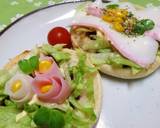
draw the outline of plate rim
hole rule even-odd
[[[12,22],[5,27],[1,32],[0,30],[0,37],[8,30],[14,25],[18,23],[20,21],[27,17],[36,13],[44,10],[50,8],[57,6],[65,5],[69,4],[80,3],[86,2],[86,0],[74,0],[70,2],[61,2],[56,4],[50,5],[49,5],[35,9],[34,10],[27,13],[21,17],[17,19],[13,22]]]

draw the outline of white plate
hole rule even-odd
[[[111,77],[106,76],[102,76],[103,84],[103,102],[101,116],[97,128],[160,128],[160,71],[157,72],[145,79],[130,81],[115,79]],[[42,43],[47,41],[47,34],[49,30],[55,26],[66,26],[70,25],[70,23],[75,12],[75,7],[80,3],[68,3],[70,4],[65,4],[54,6],[38,11],[27,16],[23,18],[14,24],[8,29],[0,36],[0,68],[8,61],[8,59],[13,57],[18,54],[24,50],[33,48],[37,44]]]

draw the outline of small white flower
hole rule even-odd
[[[54,5],[56,3],[54,1],[50,0],[48,1],[48,5]]]
[[[8,25],[3,24],[1,25],[0,26],[0,31],[1,31]]]
[[[13,22],[19,18],[23,16],[23,14],[21,14],[17,13],[14,17],[11,18],[11,22]]]
[[[38,2],[34,3],[34,6],[39,7],[42,5],[42,2]]]
[[[32,0],[25,0],[29,3],[32,3],[34,1]]]
[[[13,6],[15,5],[18,5],[20,3],[16,1],[13,1],[9,4]]]

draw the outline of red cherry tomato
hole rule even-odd
[[[52,29],[48,34],[48,40],[49,44],[53,45],[58,44],[66,44],[66,46],[64,46],[69,48],[72,47],[71,38],[70,34],[66,28],[62,27],[56,27]]]

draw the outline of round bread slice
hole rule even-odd
[[[100,65],[99,69],[102,73],[112,76],[119,78],[126,79],[136,79],[145,77],[151,74],[155,71],[160,67],[160,57],[157,55],[156,59],[154,63],[147,67],[147,69],[144,69],[138,73],[134,74],[132,72],[131,68],[122,68],[113,66],[108,64],[104,64]],[[80,48],[85,51],[86,51],[89,58],[90,58],[90,51],[87,51],[86,49],[83,49],[83,44],[85,44],[85,42],[89,41],[89,38],[86,38],[84,39],[85,34],[83,33],[76,32],[77,27],[76,29],[72,28],[71,31],[71,37],[72,43],[75,49],[76,48]],[[82,26],[80,26],[80,28],[85,30],[86,32],[87,30],[87,28]],[[90,27],[88,31],[92,31],[94,29]],[[95,52],[93,51],[91,51],[91,52]]]
[[[117,68],[110,66],[112,65],[105,64],[101,65],[99,70],[103,73],[105,74],[119,78],[126,79],[136,79],[145,77],[150,75],[160,67],[160,57],[158,56],[157,55],[155,62],[148,67],[148,69],[144,69],[140,72],[136,74],[133,74],[131,70],[132,69],[124,68]]]
[[[100,74],[99,75],[98,71],[95,73],[94,73],[93,77],[95,77],[94,80],[94,102],[95,100],[94,107],[94,111],[96,115],[97,119],[98,122],[98,120],[100,115],[102,102],[102,86]],[[29,57],[31,52],[28,50],[25,51],[13,58],[9,60],[9,61],[4,67],[4,69],[9,70],[14,66],[21,60],[28,57],[28,55]],[[76,57],[76,52],[73,50],[68,49],[64,49],[64,51],[69,53],[71,56],[71,58],[69,62],[67,63],[64,63],[60,68],[60,70],[65,73],[61,73],[64,74],[66,73],[64,72],[67,64],[68,66],[68,63],[75,63],[78,62],[77,55]],[[53,104],[49,103],[45,103],[38,100],[38,99],[35,95],[31,101],[30,100],[30,104],[35,103],[36,103],[43,106],[50,108],[61,108],[63,111],[63,105],[59,105],[54,103]],[[92,63],[91,65],[87,59],[87,64],[91,66],[93,66]]]

